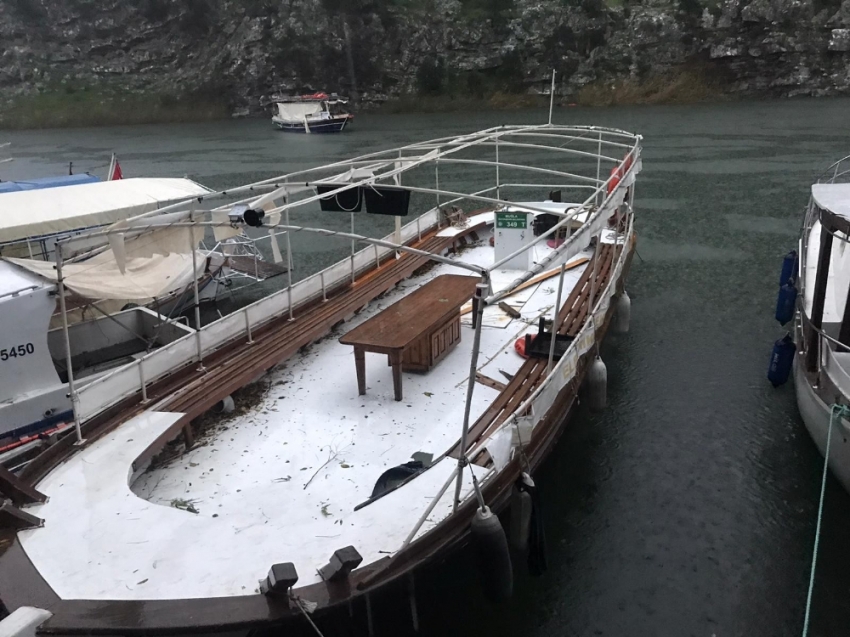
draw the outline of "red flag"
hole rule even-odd
[[[116,159],[114,162],[113,168],[109,176],[108,180],[116,180],[123,179],[123,174],[120,165]]]

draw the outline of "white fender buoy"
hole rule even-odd
[[[498,517],[486,506],[478,509],[474,515],[471,526],[471,534],[477,555],[479,573],[485,598],[494,602],[505,601],[511,597],[513,589],[513,574],[511,558],[506,536],[504,530]]]
[[[591,411],[596,412],[604,411],[607,403],[607,367],[600,357],[597,355],[590,365],[587,374],[587,393],[589,404]]]
[[[233,398],[229,395],[220,401],[212,408],[215,413],[232,413],[235,408],[235,404]]]
[[[625,290],[621,294],[617,299],[615,309],[615,332],[622,334],[628,333],[630,324],[631,301],[629,296]]]

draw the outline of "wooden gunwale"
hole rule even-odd
[[[55,615],[39,629],[40,634],[137,635],[156,635],[205,632],[277,625],[290,621],[303,622],[299,612],[284,598],[252,595],[241,597],[177,600],[117,601],[80,600],[55,600],[49,607]],[[475,509],[475,501],[469,500],[446,522],[400,553],[355,571],[347,582],[339,584],[320,583],[297,589],[298,594],[319,604],[319,614],[351,598],[390,583],[423,563],[436,554],[460,545],[465,541],[470,518]],[[498,511],[507,503],[511,488],[521,471],[536,469],[550,452],[575,406],[578,388],[590,357],[594,354],[592,350],[579,358],[576,376],[559,394],[553,406],[535,429],[535,434],[525,451],[528,467],[522,466],[517,458],[494,480],[485,485],[484,493],[489,505]],[[22,573],[20,559],[16,559],[15,580],[36,578],[41,586],[46,585],[15,539],[13,546],[18,551],[8,551],[0,556],[0,592],[10,585],[5,553],[23,557],[31,572]],[[499,397],[522,387],[526,396],[533,390],[534,384],[519,377],[528,363],[540,368],[537,378],[545,369],[546,361],[527,361]],[[586,302],[589,291],[575,295],[563,319],[582,308],[576,304],[580,295]],[[597,328],[598,342],[605,336],[613,310],[613,303],[602,325]],[[599,279],[598,292],[604,291],[611,264]],[[622,274],[624,279],[630,266],[633,246],[632,242]]]

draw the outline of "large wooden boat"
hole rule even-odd
[[[373,593],[396,582],[411,583],[417,568],[472,537],[481,542],[482,523],[498,545],[488,587],[494,596],[510,593],[512,571],[497,513],[532,488],[531,476],[555,444],[574,407],[583,380],[597,409],[605,403],[605,371],[598,349],[613,317],[626,330],[630,303],[623,287],[635,245],[633,201],[641,160],[641,137],[611,128],[547,125],[499,127],[410,145],[276,178],[251,187],[265,191],[244,207],[194,211],[159,224],[153,216],[144,231],[237,226],[248,218],[284,235],[287,261],[293,234],[351,241],[350,253],[335,264],[167,345],[71,393],[80,435],[62,437],[16,475],[0,474],[0,490],[13,500],[2,509],[0,598],[8,611],[34,605],[51,615],[38,629],[41,634],[166,634],[239,630],[293,623],[321,625],[339,609],[367,607]],[[192,422],[253,381],[263,388],[254,402],[202,432]],[[395,231],[381,239],[361,235],[362,212],[395,216]],[[529,519],[517,511],[511,543],[527,552]],[[333,216],[318,229],[291,224],[291,211]],[[422,210],[404,225],[401,217]],[[351,228],[340,230],[340,215]]]

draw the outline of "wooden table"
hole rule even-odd
[[[426,372],[439,362],[460,340],[460,307],[472,297],[480,279],[474,276],[454,275],[442,275],[429,282],[368,320],[338,340],[342,345],[353,345],[359,394],[366,394],[365,364],[365,352],[387,354],[392,367],[395,400],[402,401],[402,371]]]

